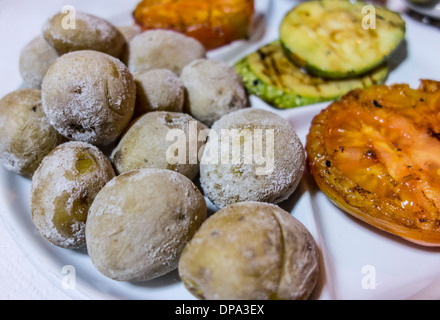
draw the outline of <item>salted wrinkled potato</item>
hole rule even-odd
[[[164,169],[156,169],[144,168],[125,173],[114,178],[98,193],[90,209],[86,226],[86,239],[88,252],[94,266],[103,274],[112,279],[120,281],[146,281],[160,276],[177,268],[179,258],[185,244],[189,241],[206,217],[207,209],[204,197],[194,184],[186,177],[176,172]]]
[[[318,248],[311,234],[301,222],[285,211],[275,205],[259,202],[241,202],[226,207],[212,215],[205,221],[184,249],[178,266],[179,274],[186,288],[197,298],[213,300],[219,299],[228,300],[300,300],[309,298],[319,279],[320,272]]]
[[[120,59],[124,56],[127,45],[126,39],[119,29],[106,20],[90,14],[79,11],[74,12],[58,13],[47,20],[43,26],[42,31],[44,38],[49,42],[60,56],[69,52],[83,50],[92,50],[105,53]]]
[[[148,30],[143,32],[132,39],[129,44],[130,49],[128,63],[129,69],[134,74],[153,69],[165,68],[170,70],[179,75],[183,67],[194,60],[202,58],[206,56],[206,49],[195,39],[174,31],[157,29],[158,30]]]
[[[128,43],[136,36],[140,34],[142,31],[140,27],[138,25],[134,24],[132,25],[125,25],[116,27],[118,28],[118,29],[122,34],[127,42]]]
[[[127,44],[125,52],[121,60],[122,61],[127,65],[128,63],[129,54],[130,50],[130,42],[134,37],[138,35],[142,32],[141,28],[138,25],[135,24],[131,25],[127,25],[119,26],[118,29],[121,32],[125,39]]]
[[[103,153],[96,147],[87,143],[76,141],[71,141],[60,145],[45,157],[33,176],[31,187],[31,207],[32,219],[40,234],[51,243],[57,246],[70,249],[79,248],[85,246],[85,225],[89,209],[96,195],[106,183],[115,176],[111,163]]]
[[[19,71],[26,85],[32,88],[41,89],[42,82],[49,68],[55,61],[58,57],[57,53],[51,45],[40,35],[33,39],[21,50],[19,58]]]
[[[50,124],[43,111],[40,90],[27,88],[29,89],[19,89],[12,92],[0,99],[0,161],[6,169],[29,178],[31,177],[45,156],[59,144],[67,140],[55,130]]]
[[[82,141],[97,145],[103,145],[113,142],[123,132],[130,121],[134,111],[136,95],[136,85],[133,77],[126,66],[118,59],[102,52],[87,50],[66,53],[57,59],[55,63],[51,66],[44,79],[42,86],[42,92],[43,108],[50,122],[56,130],[69,139]]]
[[[161,111],[182,112],[184,107],[185,95],[183,83],[177,75],[168,69],[155,69],[143,72],[134,75],[137,88],[136,104],[135,109],[135,115],[140,115],[152,111]]]
[[[194,179],[199,171],[199,151],[203,146],[205,141],[202,137],[201,131],[208,128],[207,127],[186,113],[162,111],[147,113],[135,120],[124,134],[118,144],[111,153],[111,160],[118,174],[126,172],[131,170],[143,168],[154,168],[167,169],[181,173],[190,179]]]
[[[302,178],[305,167],[305,152],[302,144],[294,129],[287,120],[272,112],[260,109],[248,108],[229,113],[220,118],[211,128],[200,162],[200,183],[205,195],[219,208],[235,202],[248,201],[259,201],[271,203],[279,203],[287,199],[297,188]]]
[[[187,92],[187,112],[197,119],[210,126],[224,115],[233,111],[249,107],[249,102],[246,90],[240,77],[233,68],[224,62],[210,59],[198,59],[185,66],[182,71],[180,77]]]

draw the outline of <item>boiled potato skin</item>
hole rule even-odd
[[[120,60],[101,52],[90,50],[83,50],[64,54],[51,66],[43,81],[42,92],[43,108],[49,120],[55,129],[70,140],[78,140],[97,145],[109,144],[117,139],[129,123],[133,115],[136,96],[136,85],[132,75]]]
[[[57,13],[47,20],[43,27],[43,37],[52,45],[59,55],[62,55],[73,51],[88,50],[92,50],[105,53],[119,59],[123,58],[127,48],[127,43],[123,34],[114,26],[106,20],[96,16],[82,12],[75,12],[75,28],[67,28],[63,26],[68,20],[67,14],[61,13]]]
[[[259,201],[271,203],[279,203],[287,199],[297,188],[302,178],[305,167],[305,155],[304,148],[296,132],[287,120],[272,112],[254,108],[247,108],[231,112],[223,116],[212,125],[200,162],[200,183],[204,193],[218,209],[232,203],[244,201]],[[254,139],[247,139],[253,147],[253,151],[247,152],[257,154],[255,151],[260,144],[267,155],[264,167],[256,162],[254,157],[253,161],[219,161],[212,158],[211,154],[215,154],[215,150],[223,148],[222,143],[223,138],[222,132],[233,132],[237,132],[229,142],[229,151],[234,148],[233,138],[240,137],[240,131],[248,131]],[[267,137],[273,131],[273,142],[269,140],[258,142],[256,133],[260,129]],[[246,148],[240,153],[245,156]],[[221,156],[222,150],[216,152]],[[272,151],[273,155],[269,156]]]
[[[115,174],[110,162],[102,152],[94,146],[83,142],[71,141],[60,145],[45,157],[32,179],[31,192],[31,207],[32,219],[40,234],[51,243],[63,248],[74,249],[85,246],[85,224],[89,208],[98,192]]]
[[[197,119],[209,126],[226,114],[231,112],[249,107],[250,105],[246,90],[240,77],[232,67],[225,63],[220,61],[205,58],[195,60],[185,66],[182,71],[180,77],[186,90],[186,103],[185,108],[187,112]]]
[[[197,157],[191,157],[189,153],[193,151],[191,145],[196,146],[196,156],[203,145],[205,141],[198,141],[198,134],[207,127],[187,114],[176,112],[158,111],[156,112],[148,112],[135,120],[121,138],[119,142],[112,152],[111,156],[111,160],[115,168],[116,172],[120,174],[131,170],[143,168],[159,168],[172,170],[180,173],[193,180],[199,172],[199,166]],[[167,158],[167,154],[177,142],[167,140],[167,135],[173,130],[177,130],[183,134],[186,140],[184,145],[186,152],[185,161],[181,162],[173,163],[171,159]],[[192,137],[192,130],[196,136]],[[182,149],[176,152],[184,152]]]
[[[185,91],[183,84],[178,76],[168,69],[154,69],[134,75],[137,89],[136,100],[135,113],[134,117],[153,111],[161,111],[182,112],[184,107]]]
[[[31,88],[41,89],[42,82],[49,68],[55,61],[58,57],[57,53],[49,43],[40,35],[33,39],[21,50],[19,60],[19,71],[26,85]]]
[[[245,300],[294,300],[307,299],[311,294],[319,278],[319,256],[318,249],[312,236],[302,224],[287,212],[274,205],[260,202],[241,202],[226,207],[212,215],[205,221],[191,240],[185,247],[179,263],[179,274],[186,288],[196,297],[200,299],[216,300],[220,299]]]
[[[54,148],[67,140],[61,135],[51,126],[42,109],[41,91],[37,89],[18,89],[4,96],[0,101],[0,162],[9,170],[15,173],[31,178],[34,172],[45,156]]]
[[[133,38],[129,44],[129,51],[128,64],[130,71],[134,74],[154,69],[159,69],[161,68],[168,69],[179,76],[184,66],[197,59],[206,57],[206,49],[196,40],[174,31],[157,29],[145,31]]]
[[[205,219],[207,214],[206,202],[197,187],[185,176],[170,170],[145,168],[127,172],[118,176],[110,181],[98,194],[93,203],[87,219],[86,236],[88,253],[94,265],[101,273],[110,278],[119,281],[144,281],[156,278],[175,269],[184,246]]]

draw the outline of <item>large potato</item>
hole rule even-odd
[[[199,167],[198,154],[204,143],[204,139],[199,139],[199,133],[207,127],[187,114],[176,112],[158,111],[146,113],[135,121],[125,133],[111,154],[111,159],[118,174],[126,172],[131,170],[143,168],[157,168],[173,170],[182,174],[192,180],[199,173]]]
[[[0,162],[9,170],[29,178],[31,177],[44,157],[54,148],[61,143],[67,140],[55,130],[50,124],[43,111],[40,90],[36,89],[18,89],[4,96],[0,101]]]
[[[212,127],[200,161],[200,182],[206,196],[219,208],[235,202],[248,201],[259,201],[273,203],[279,203],[289,197],[297,188],[302,178],[305,167],[305,152],[302,144],[294,129],[287,120],[272,112],[259,109],[247,108],[229,113],[216,121]]]
[[[82,141],[98,145],[103,145],[114,141],[123,132],[130,121],[134,111],[136,95],[136,85],[132,75],[121,61],[107,54],[90,50],[83,50],[65,54],[57,59],[55,63],[51,66],[43,81],[42,90],[43,109],[50,122],[56,130],[69,139]]]
[[[87,249],[93,263],[98,270],[106,276],[112,279],[122,281],[142,281],[152,279],[171,271],[177,267],[179,257],[183,248],[206,218],[207,212],[206,202],[197,187],[186,177],[178,173],[164,169],[147,169],[135,170],[119,175],[108,183],[97,195],[92,205],[87,219],[86,232]]]
[[[246,90],[240,77],[232,67],[225,63],[220,61],[208,59],[198,59],[185,66],[182,71],[180,77],[187,92],[187,97],[186,106],[187,112],[197,119],[209,126],[226,114],[241,109],[249,107],[249,102]]]
[[[306,228],[295,218],[285,211],[274,205],[260,202],[244,202],[234,204],[224,208],[208,218],[202,225],[183,251],[179,264],[179,274],[186,288],[195,296],[200,299],[265,300],[269,299],[292,300],[307,299],[312,292],[319,278],[319,269],[318,249],[313,238]]]
[[[109,22],[101,18],[84,12],[76,11],[74,16],[70,13],[57,13],[47,20],[43,27],[43,36],[53,47],[59,55],[74,51],[85,50],[92,50],[105,53],[120,59],[124,56],[127,45],[124,35],[114,26]]]
[[[195,39],[184,35],[178,32],[167,30],[148,30],[134,37],[129,44],[130,49],[129,52],[128,64],[130,71],[134,74],[154,69],[164,68],[170,70],[180,76],[181,69],[194,60],[205,57],[206,53],[205,48]]]
[[[92,145],[82,142],[71,141],[58,146],[50,154],[45,157],[33,176],[31,188],[31,205],[32,219],[40,234],[51,243],[60,247],[72,249],[79,248],[85,245],[85,225],[89,208],[96,195],[105,184],[115,176],[111,163],[99,149]]]
[[[134,76],[137,88],[135,112],[135,117],[151,111],[161,111],[182,112],[184,107],[185,97],[185,91],[183,84],[178,76],[168,69],[155,69],[136,74]]]
[[[21,50],[19,58],[19,71],[26,85],[32,88],[41,89],[42,82],[49,68],[55,61],[58,57],[57,53],[49,43],[40,35],[33,39]]]

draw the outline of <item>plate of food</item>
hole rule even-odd
[[[41,274],[73,299],[293,299],[440,299],[438,191],[438,177],[440,74],[435,53],[440,51],[440,33],[433,27],[414,21],[403,12],[369,3],[336,0],[308,1],[201,1],[153,1],[35,2],[23,0],[0,3],[0,36],[8,46],[2,51],[0,117],[2,165],[0,172],[2,219],[18,246]],[[21,13],[25,19],[11,19]]]

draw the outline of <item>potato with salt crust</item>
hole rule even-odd
[[[0,99],[0,161],[8,170],[26,177],[31,178],[33,174],[45,156],[58,145],[67,140],[55,130],[50,124],[43,111],[40,90],[27,88],[29,89],[19,89],[12,92]]]
[[[40,35],[31,40],[20,52],[19,61],[19,71],[26,85],[27,86],[32,88],[41,89],[42,82],[49,68],[55,61],[58,57],[57,53],[49,43]]]
[[[137,88],[136,104],[135,109],[135,116],[143,114],[152,111],[161,111],[182,112],[184,107],[185,95],[183,83],[177,75],[168,69],[155,69],[136,74],[134,76]]]
[[[43,81],[42,90],[43,108],[51,124],[63,135],[71,140],[82,141],[97,145],[104,145],[112,142],[118,138],[131,120],[134,110],[136,95],[136,85],[132,75],[124,64],[120,60],[101,52],[88,50],[84,50],[64,54],[51,66]]]
[[[31,207],[32,219],[40,234],[51,243],[62,248],[75,249],[85,246],[85,225],[89,208],[98,192],[115,174],[110,162],[104,154],[96,147],[87,143],[76,141],[71,141],[60,145],[45,157],[33,176],[31,187]]]
[[[199,59],[184,67],[180,77],[187,92],[187,99],[186,103],[187,112],[197,119],[210,126],[222,116],[230,112],[249,107],[249,102],[246,90],[240,77],[233,68],[224,62],[208,59]]]
[[[272,112],[259,109],[248,108],[228,113],[213,124],[200,161],[200,182],[206,196],[219,208],[235,202],[248,201],[259,201],[271,203],[278,203],[288,198],[297,188],[301,180],[305,167],[305,153],[304,148],[294,129],[287,120]]]
[[[144,281],[159,277],[177,268],[179,258],[183,248],[206,218],[207,210],[205,199],[195,185],[186,177],[176,172],[164,169],[155,169],[145,168],[128,172],[118,176],[109,182],[97,195],[90,209],[86,226],[86,239],[88,252],[94,266],[103,274],[112,279],[120,281]]]
[[[142,32],[141,28],[137,25],[133,24],[134,25],[125,25],[116,27],[118,28],[118,29],[122,34],[127,42],[128,43],[136,36],[140,34]]]
[[[105,53],[120,59],[124,56],[127,46],[126,40],[123,34],[114,26],[106,20],[96,16],[84,12],[76,11],[74,16],[72,12],[62,13],[58,13],[49,18],[43,26],[42,31],[44,37],[51,45],[55,49],[60,56],[72,51],[89,50],[97,51]]]
[[[204,139],[199,139],[199,134],[207,127],[186,113],[181,113],[162,111],[146,113],[131,124],[129,129],[124,134],[118,144],[112,152],[111,159],[118,174],[132,170],[142,168],[159,168],[172,170],[180,173],[193,180],[199,171],[199,163],[198,154],[204,143]]]
[[[119,26],[118,29],[121,32],[124,37],[126,41],[127,45],[125,52],[121,60],[122,61],[127,65],[128,65],[128,61],[130,48],[130,42],[135,36],[139,35],[142,31],[139,26],[135,25],[126,25],[122,26]]]
[[[232,300],[301,300],[309,298],[319,279],[320,273],[318,248],[311,234],[301,222],[285,211],[275,205],[258,202],[241,202],[226,207],[209,217],[202,225],[184,249],[179,262],[179,274],[186,288],[197,298],[213,300],[217,299]]]
[[[129,44],[129,55],[128,64],[130,71],[134,74],[153,69],[165,68],[170,70],[179,75],[183,67],[194,60],[202,58],[206,56],[206,51],[202,44],[193,38],[184,35],[178,32],[167,30],[162,30],[158,29],[145,31],[132,39]]]

